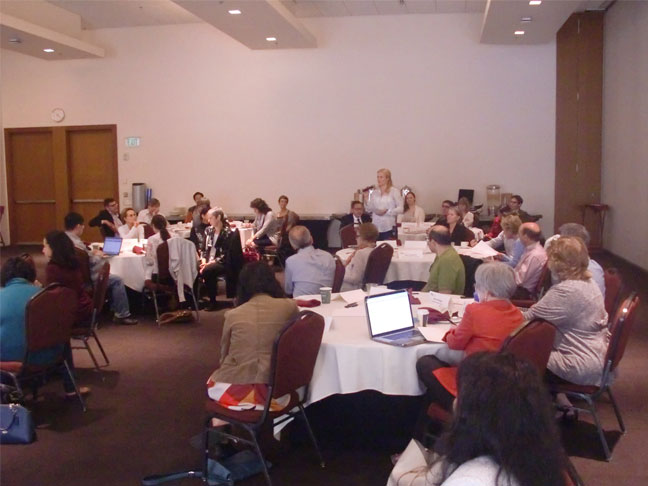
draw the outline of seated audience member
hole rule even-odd
[[[520,310],[509,301],[516,289],[513,268],[499,262],[492,262],[479,265],[475,277],[475,288],[479,298],[479,302],[468,305],[461,321],[457,327],[449,331],[444,337],[448,349],[462,351],[468,356],[478,351],[497,351],[507,336],[523,323],[523,316]],[[456,369],[434,355],[420,357],[417,363],[417,371],[419,378],[428,388],[429,401],[433,401],[448,411],[452,410],[452,403],[456,394]],[[438,355],[444,355],[439,350]]]
[[[46,268],[46,285],[56,282],[64,286],[73,290],[76,294],[78,299],[77,316],[75,323],[76,326],[88,325],[91,316],[93,304],[90,295],[83,289],[83,278],[81,273],[80,264],[76,256],[73,243],[70,239],[64,232],[57,230],[53,230],[46,235],[43,241],[43,253],[48,261]]]
[[[403,213],[397,216],[397,222],[407,222],[420,224],[425,221],[425,211],[420,206],[416,205],[416,195],[411,191],[407,193],[404,199]]]
[[[534,222],[534,218],[525,211],[520,208],[523,203],[523,198],[519,195],[513,195],[509,200],[508,205],[511,209],[511,212],[517,214],[520,218],[523,223]]]
[[[352,201],[350,207],[352,211],[348,214],[344,215],[340,220],[340,227],[343,227],[352,224],[357,228],[363,223],[371,222],[371,216],[367,213],[365,213],[364,204],[360,201]]]
[[[241,272],[238,285],[237,307],[226,312],[221,342],[220,367],[213,372],[207,383],[207,391],[209,398],[226,407],[252,409],[264,404],[267,391],[273,344],[278,332],[292,319],[296,317],[298,310],[296,303],[291,299],[284,298],[284,294],[270,267],[265,262],[253,262],[245,266]],[[282,397],[275,399],[285,405],[284,401],[291,397]]]
[[[198,202],[192,213],[192,217],[191,221],[192,225],[192,229],[198,226],[203,222],[200,216],[202,210],[206,207],[210,209],[212,208],[210,200],[206,198],[201,198]]]
[[[515,276],[518,287],[516,294],[516,298],[525,298],[533,294],[540,278],[543,269],[547,260],[547,255],[540,241],[542,235],[539,226],[535,223],[524,223],[520,226],[519,233],[519,240],[524,246],[524,251],[518,263],[515,268]]]
[[[372,223],[363,223],[358,228],[357,247],[344,263],[346,268],[341,291],[353,290],[362,288],[363,284],[364,276],[369,256],[375,247],[379,234],[377,227]]]
[[[502,221],[502,231],[494,238],[488,241],[487,244],[496,250],[503,251],[497,258],[513,268],[516,267],[523,253],[525,248],[523,244],[519,239],[519,229],[522,223],[518,216],[510,214],[504,217]]]
[[[99,212],[100,213],[88,222],[91,227],[99,227],[103,236],[113,237],[118,234],[118,228],[123,225],[119,213],[119,205],[115,199],[111,198],[106,198],[104,201],[104,209]]]
[[[122,214],[123,225],[118,228],[119,236],[124,239],[144,239],[144,226],[137,221],[137,214],[134,209],[129,207],[124,210]],[[78,213],[69,213],[73,215]]]
[[[549,396],[536,370],[532,364],[509,353],[478,352],[461,362],[458,373],[458,394],[453,413],[453,420],[435,443],[434,452],[428,451],[417,441],[412,441],[400,457],[389,478],[387,486],[562,486],[566,484],[564,475],[566,460],[555,423]]]
[[[250,205],[255,215],[255,219],[253,223],[253,227],[255,232],[253,236],[246,242],[246,246],[251,247],[262,247],[273,245],[277,245],[279,236],[280,227],[281,225],[270,208],[264,200],[259,197],[251,201]]]
[[[201,252],[200,275],[205,284],[210,302],[206,310],[211,311],[216,310],[216,300],[218,288],[218,278],[226,274],[225,259],[227,251],[229,251],[230,239],[232,232],[222,210],[210,210],[208,214],[209,227],[205,231],[204,244]]]
[[[65,216],[64,221],[65,233],[71,241],[75,248],[85,251],[89,257],[90,272],[92,281],[96,284],[97,279],[104,262],[102,258],[103,253],[99,250],[89,250],[81,239],[81,236],[84,230],[84,220],[82,215],[72,212]],[[126,325],[135,325],[138,321],[131,316],[127,294],[123,281],[119,276],[109,273],[108,288],[111,298],[111,308],[114,313],[113,322]],[[135,217],[135,211],[131,209],[127,209],[125,219],[134,222]],[[134,223],[133,228],[138,228]]]
[[[277,219],[279,224],[280,230],[278,241],[278,256],[283,266],[288,258],[296,253],[291,245],[288,236],[289,233],[292,228],[299,223],[299,216],[293,211],[288,209],[287,206],[289,200],[287,196],[281,195],[278,200],[280,209],[277,215]]]
[[[159,214],[153,217],[151,226],[154,228],[155,234],[147,239],[147,243],[145,255],[146,264],[150,267],[147,273],[147,278],[150,279],[152,274],[158,274],[157,248],[160,244],[167,241],[172,237],[167,229],[167,221],[165,217]]]
[[[449,294],[454,294],[463,295],[465,284],[465,269],[461,259],[455,250],[451,245],[450,233],[448,228],[444,226],[434,225],[428,233],[428,246],[432,252],[436,254],[436,258],[430,268],[429,278],[427,283],[421,291],[426,292],[432,291]]]
[[[457,203],[457,207],[461,210],[462,216],[462,222],[466,228],[470,228],[474,225],[474,215],[471,211],[471,204],[467,197],[461,197]]]
[[[463,216],[461,211],[457,206],[453,206],[447,211],[446,218],[447,224],[442,225],[449,229],[451,242],[458,246],[463,242],[468,242],[470,246],[474,246],[477,242],[474,233],[463,225],[462,220]]]
[[[553,236],[547,239],[544,246],[547,251],[552,241],[562,236],[571,236],[580,238],[588,248],[590,241],[590,235],[587,229],[583,225],[576,223],[565,223],[559,227],[559,234]],[[589,260],[588,269],[593,279],[600,289],[603,296],[605,297],[605,284],[604,271],[598,262],[590,258]],[[552,282],[557,283],[557,277],[552,275]]]
[[[456,204],[453,201],[449,200],[444,200],[442,203],[441,208],[441,212],[435,224],[440,225],[446,226],[448,225],[447,216],[448,210]]]
[[[150,225],[152,218],[160,212],[160,201],[155,198],[151,198],[148,203],[147,208],[143,209],[138,213],[137,220],[138,223],[145,223]]]
[[[508,205],[503,205],[498,208],[497,213],[492,222],[491,226],[486,234],[484,239],[488,240],[492,238],[495,238],[501,233],[502,229],[501,223],[503,218],[508,215],[511,211]]]
[[[205,198],[204,194],[200,192],[195,192],[192,197],[194,204],[188,208],[187,213],[184,220],[184,223],[189,223],[193,221],[194,212],[198,206],[201,200]]]
[[[558,328],[547,367],[547,374],[550,381],[564,380],[581,385],[599,385],[609,338],[608,327],[608,316],[605,309],[603,296],[588,270],[589,257],[584,242],[579,238],[562,236],[551,244],[548,250],[548,264],[552,274],[558,277],[559,283],[551,287],[540,301],[524,312],[525,319],[543,318],[554,324]]]
[[[0,275],[0,339],[0,361],[23,361],[26,354],[27,347],[25,321],[26,307],[30,299],[41,290],[40,284],[36,285],[36,272],[33,259],[21,257],[10,257],[3,266]],[[29,363],[35,365],[48,363],[60,353],[60,349],[45,349],[34,354],[30,354]],[[66,397],[75,397],[74,385],[65,372],[63,381]],[[68,343],[64,348],[63,352],[72,373],[74,373],[74,366],[71,349]],[[84,395],[90,392],[89,387],[79,387],[79,392]]]
[[[319,294],[320,287],[332,287],[335,270],[335,259],[327,252],[314,248],[311,234],[306,227],[298,225],[292,228],[289,234],[290,245],[298,252],[286,260],[284,283],[284,288],[287,295],[291,295],[296,298],[303,295]]]
[[[199,212],[201,221],[199,225],[195,226],[192,226],[190,233],[189,239],[194,243],[198,251],[202,252],[204,246],[205,238],[205,233],[207,229],[210,226],[209,221],[209,213],[211,209],[210,206],[202,206]]]

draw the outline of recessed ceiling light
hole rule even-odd
[[[540,0],[530,0],[528,5],[535,6],[541,5],[542,1]]]
[[[277,38],[275,37],[266,37],[266,41],[272,42],[276,42],[277,40]]]
[[[240,15],[242,13],[241,10],[235,9],[231,9],[233,10],[228,10],[228,13],[232,15]]]
[[[518,30],[514,32],[515,35],[520,36],[521,36],[525,34],[525,31],[521,30]]]
[[[14,37],[10,38],[8,40],[9,43],[20,44],[22,42],[20,38]]]
[[[528,23],[532,21],[532,17],[528,17],[529,16],[525,17],[521,17],[521,22],[524,23]]]
[[[46,48],[42,50],[47,53],[51,53],[55,52],[55,50],[50,48]]]

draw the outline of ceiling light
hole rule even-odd
[[[228,13],[232,15],[240,15],[242,13],[241,10],[237,9],[232,9],[234,10],[228,10]]]
[[[525,31],[521,30],[518,30],[514,32],[515,35],[520,36],[521,36],[525,34]]]
[[[521,22],[524,23],[528,23],[532,21],[532,17],[521,17]]]
[[[541,5],[542,1],[540,0],[530,0],[528,5],[535,6]]]
[[[50,48],[46,48],[42,50],[47,53],[51,53],[55,52],[55,50]]]
[[[8,41],[9,43],[20,44],[22,42],[20,38],[16,37],[11,37],[13,38],[9,38]]]
[[[271,42],[276,42],[277,40],[277,38],[275,37],[266,37],[266,41]]]

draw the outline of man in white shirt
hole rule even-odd
[[[284,280],[284,287],[286,294],[296,296],[319,294],[320,287],[332,287],[335,271],[335,262],[332,256],[326,252],[313,247],[311,234],[306,227],[298,225],[293,227],[289,233],[290,244],[298,252],[286,260]]]
[[[143,209],[138,213],[137,222],[142,223],[151,224],[152,218],[160,212],[160,202],[157,198],[152,198],[148,203],[147,208]]]
[[[74,212],[69,212],[64,219],[64,225],[66,234],[70,239],[76,248],[80,249],[88,253],[92,282],[96,283],[99,271],[103,265],[102,252],[99,250],[92,251],[88,249],[80,237],[84,229],[84,220],[82,215]],[[118,324],[129,325],[138,324],[137,320],[132,318],[130,312],[128,299],[123,281],[118,275],[109,274],[108,287],[111,298],[111,307],[114,313],[113,321]]]

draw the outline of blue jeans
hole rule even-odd
[[[129,304],[123,280],[118,276],[111,274],[109,274],[108,287],[111,297],[111,308],[117,318],[124,318],[130,316]]]

